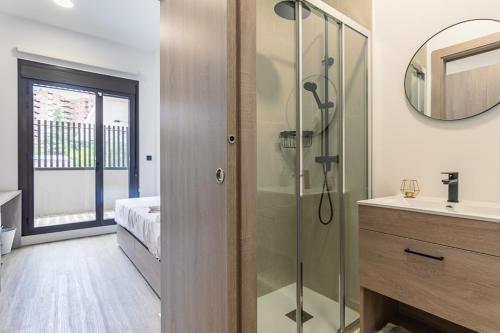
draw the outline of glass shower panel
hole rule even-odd
[[[297,333],[296,323],[285,315],[296,311],[297,242],[296,237],[297,222],[296,211],[296,174],[295,170],[296,152],[296,90],[296,60],[295,21],[278,16],[274,11],[275,1],[257,0],[257,55],[256,59],[257,83],[257,228],[257,329],[258,333]]]
[[[340,25],[335,21],[323,13],[311,8],[311,14],[302,21],[302,81],[301,85],[302,101],[302,126],[304,137],[311,136],[311,141],[305,140],[302,155],[303,178],[301,196],[301,237],[303,314],[303,332],[337,332],[341,325],[340,314],[340,271],[339,242],[341,217],[340,210],[341,182],[339,178],[340,170],[339,164],[341,152],[341,127],[342,121],[340,99],[341,77],[340,65],[342,61],[340,55]]]
[[[257,333],[307,332],[339,332],[358,319],[359,301],[357,267],[357,200],[368,198],[368,63],[367,38],[306,2],[257,0],[257,239]],[[296,15],[295,6],[301,7],[301,15]],[[296,319],[296,311],[301,309],[303,315]]]
[[[344,240],[345,276],[346,325],[350,324],[359,318],[358,246],[358,216],[357,201],[367,199],[369,195],[368,178],[368,88],[368,45],[367,38],[349,27],[345,27],[344,38],[345,42],[344,53],[345,92],[344,135],[344,154],[345,158],[344,183],[344,219],[345,223]]]

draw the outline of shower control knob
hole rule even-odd
[[[225,178],[225,172],[222,168],[218,168],[216,171],[216,179],[218,184],[222,184],[224,182]]]

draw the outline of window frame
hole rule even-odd
[[[40,84],[67,89],[79,88],[96,94],[96,128],[103,128],[103,97],[108,96],[128,98],[130,102],[129,128],[130,132],[129,190],[129,198],[139,197],[139,116],[139,81],[89,72],[58,66],[19,59],[18,64],[18,176],[19,188],[22,192],[22,235],[24,236],[112,225],[117,223],[113,220],[104,220],[104,183],[103,134],[101,130],[96,130],[96,166],[95,170],[96,180],[96,220],[94,221],[65,224],[34,228],[34,192],[33,127],[33,84]]]

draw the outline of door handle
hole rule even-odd
[[[218,184],[223,184],[223,183],[225,179],[225,172],[222,168],[218,168],[216,171],[216,179]]]
[[[442,261],[444,260],[444,256],[436,256],[427,254],[420,252],[414,251],[408,248],[407,247],[404,251],[409,254],[417,255],[420,256],[428,258],[435,260]]]

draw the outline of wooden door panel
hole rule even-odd
[[[227,170],[228,94],[228,81],[229,53],[227,40],[228,0],[170,0],[161,2],[162,26],[161,69],[161,211],[162,235],[162,331],[170,333],[228,333],[228,323],[233,319],[228,305],[231,282],[229,272],[234,265],[230,260],[234,254],[228,247],[232,236],[228,234],[227,199],[228,183],[218,184],[215,175],[217,167]]]

